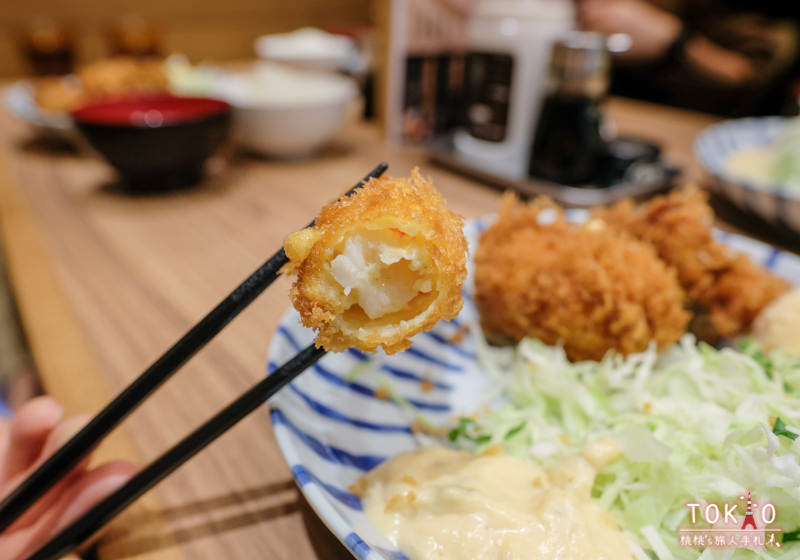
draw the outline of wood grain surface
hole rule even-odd
[[[72,411],[96,411],[112,392],[120,390],[280,245],[285,235],[307,223],[317,210],[381,161],[389,161],[391,175],[405,175],[417,164],[433,178],[453,209],[469,218],[494,210],[501,192],[427,164],[420,148],[392,148],[381,142],[377,128],[359,123],[349,127],[339,140],[316,158],[308,161],[266,161],[230,155],[213,163],[213,172],[199,189],[160,195],[130,196],[113,189],[113,171],[91,156],[42,145],[23,124],[0,112],[0,160],[3,231],[16,292],[46,387]],[[131,512],[105,537],[102,558],[171,558],[248,559],[349,558],[347,553],[308,509],[293,482],[272,435],[266,409],[257,411],[151,492],[151,501]],[[105,455],[122,454],[143,462],[153,458],[264,375],[267,348],[275,328],[288,307],[287,280],[281,278],[125,423]],[[693,137],[714,118],[629,101],[611,100],[609,110],[620,132],[645,135],[663,143],[667,157],[686,168],[690,180],[702,177],[690,154]]]

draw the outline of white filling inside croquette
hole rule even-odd
[[[330,267],[332,276],[344,290],[344,294],[352,304],[356,304],[373,320],[401,309],[419,294],[430,292],[433,288],[431,280],[423,278],[419,272],[423,264],[419,249],[412,246],[399,246],[405,234],[391,230],[383,230],[352,236],[346,241],[343,251],[332,260]]]

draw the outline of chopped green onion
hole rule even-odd
[[[792,440],[796,440],[798,438],[798,434],[793,432],[789,430],[784,422],[779,418],[777,418],[774,425],[772,430],[774,434],[780,436],[784,436]]]
[[[523,422],[508,431],[504,437],[504,440],[507,440],[511,438],[522,431],[526,424],[526,421],[523,421]]]

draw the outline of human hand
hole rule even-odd
[[[579,0],[578,5],[578,18],[581,29],[609,34],[624,33],[631,37],[631,47],[626,51],[616,55],[620,58],[639,61],[653,61],[665,55],[669,47],[681,32],[682,22],[677,16],[649,4],[642,0]]]
[[[82,514],[125,483],[135,472],[134,466],[124,461],[114,461],[89,469],[86,458],[68,475],[4,532],[0,533],[0,560],[17,560],[30,554]],[[0,420],[0,497],[5,496],[60,446],[79,430],[88,420],[87,416],[78,416],[64,420],[62,407],[50,397],[36,397],[22,406],[12,420]]]

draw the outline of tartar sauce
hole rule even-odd
[[[590,493],[597,470],[619,454],[619,446],[610,441],[599,441],[547,471],[536,465],[505,454],[491,452],[478,455],[441,447],[425,448],[397,455],[362,478],[357,486],[368,518],[391,542],[413,560],[584,560],[623,560],[633,558],[614,516],[592,501]]]

